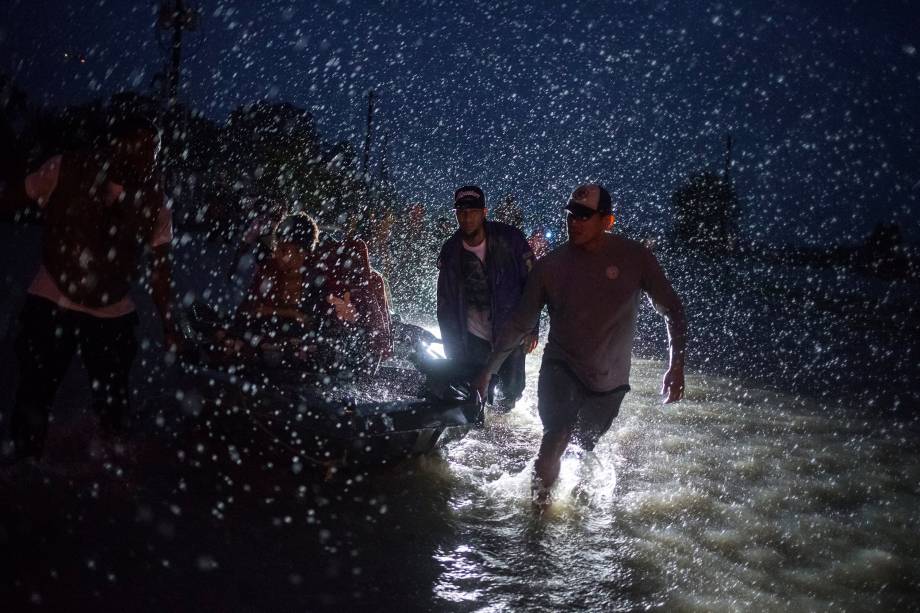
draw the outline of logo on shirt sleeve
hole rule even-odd
[[[620,273],[620,269],[615,265],[611,265],[606,268],[606,274],[607,278],[611,280],[615,280],[619,277]]]

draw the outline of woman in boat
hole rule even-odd
[[[359,239],[349,237],[341,241],[321,236],[315,221],[304,212],[284,216],[275,228],[270,256],[257,273],[250,291],[238,310],[238,321],[247,328],[276,333],[298,331],[315,334],[317,344],[333,345],[349,364],[378,363],[390,354],[392,346],[388,307],[382,278],[370,268],[367,244]]]
[[[271,251],[258,269],[249,292],[238,309],[237,318],[248,327],[261,327],[264,322],[278,323],[282,322],[299,324],[307,328],[312,328],[315,308],[312,292],[305,291],[305,274],[319,241],[319,229],[311,216],[301,213],[284,216],[272,232]]]
[[[361,337],[359,345],[378,362],[392,354],[392,334],[386,285],[382,275],[371,267],[367,242],[354,236],[347,236],[340,241],[327,236],[314,253],[315,257],[312,268],[314,275],[312,282],[318,293],[329,307],[325,311],[324,323],[331,324],[333,329],[344,327],[353,334]]]

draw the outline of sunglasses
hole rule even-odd
[[[587,212],[575,212],[566,210],[566,215],[567,221],[577,220],[580,221],[586,221],[590,219],[599,212],[595,211]]]

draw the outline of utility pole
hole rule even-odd
[[[725,138],[726,148],[724,166],[724,178],[726,185],[731,186],[731,178],[730,174],[732,162],[731,155],[732,157],[733,139],[732,135],[728,133]]]
[[[390,178],[389,157],[389,149],[390,131],[388,129],[384,131],[381,146],[380,160],[379,175],[381,183],[386,187],[389,183]]]
[[[163,132],[163,152],[167,197],[180,181],[177,175],[176,163],[183,139],[181,135],[181,119],[178,113],[178,101],[182,54],[183,32],[196,30],[198,23],[198,10],[187,7],[184,0],[162,0],[157,25],[158,30],[166,35],[169,41],[168,56],[163,85],[164,97],[160,121]]]
[[[372,139],[373,119],[375,108],[376,95],[374,90],[370,90],[368,94],[367,122],[366,129],[366,136],[363,151],[363,170],[365,177],[369,177],[369,162]]]
[[[170,39],[169,52],[169,59],[166,72],[165,92],[167,109],[171,111],[177,103],[178,97],[182,51],[183,31],[196,31],[198,23],[198,11],[186,6],[184,0],[162,0],[158,22],[158,28],[169,34]]]

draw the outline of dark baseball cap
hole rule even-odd
[[[586,184],[578,187],[571,195],[568,202],[564,208],[569,211],[578,215],[590,215],[595,213],[606,214],[612,214],[612,200],[610,194],[604,187],[599,184]]]
[[[481,188],[475,185],[470,185],[461,187],[455,191],[454,198],[454,209],[481,209],[486,208],[484,194]]]

